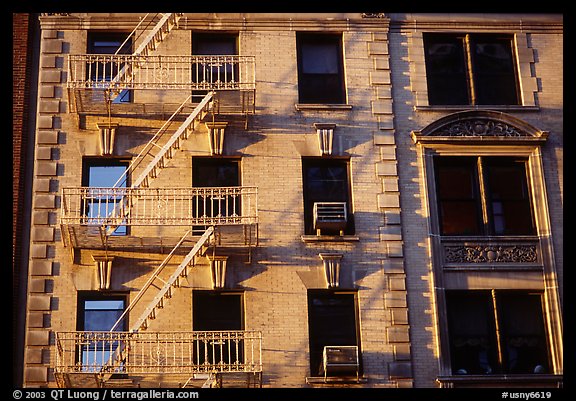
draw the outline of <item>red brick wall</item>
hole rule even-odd
[[[22,244],[23,222],[25,203],[24,205],[26,150],[28,146],[30,101],[30,82],[32,75],[31,61],[32,55],[32,50],[30,30],[32,16],[27,13],[13,13],[13,21],[13,118],[13,233],[13,336],[14,341],[18,337],[17,310],[19,306],[17,301],[20,285],[19,279],[21,267],[25,262],[22,256],[22,248],[26,244]],[[17,375],[15,367],[14,372],[14,380],[18,380]],[[15,363],[19,358],[15,356]]]

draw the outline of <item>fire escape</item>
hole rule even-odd
[[[74,261],[78,251],[84,249],[96,250],[100,256],[98,262],[104,273],[110,266],[109,252],[119,250],[154,249],[167,254],[108,332],[57,332],[55,376],[60,387],[163,386],[182,386],[225,387],[230,386],[261,387],[261,332],[247,330],[235,331],[175,332],[151,331],[151,323],[171,299],[199,258],[206,257],[216,265],[218,252],[241,253],[250,261],[252,248],[258,245],[257,188],[248,186],[180,188],[154,186],[154,181],[177,155],[177,151],[190,136],[208,132],[212,154],[221,154],[223,128],[215,122],[217,116],[241,115],[247,123],[247,114],[253,114],[255,93],[254,58],[250,56],[202,56],[158,55],[154,52],[177,26],[183,14],[170,13],[151,18],[144,17],[131,34],[139,44],[133,54],[75,54],[69,56],[67,84],[71,111],[79,116],[107,114],[110,123],[102,132],[102,147],[114,140],[112,117],[154,108],[152,103],[119,104],[115,99],[124,91],[169,92],[176,96],[186,93],[185,99],[170,115],[130,164],[125,173],[113,187],[63,187],[60,221],[63,241]],[[117,331],[128,316],[132,316],[129,331]],[[119,227],[126,231],[118,236]]]

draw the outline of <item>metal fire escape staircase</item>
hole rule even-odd
[[[114,188],[126,180],[127,176],[141,166],[147,158],[152,158],[135,179],[131,186],[132,189],[141,187],[148,188],[152,179],[156,178],[160,169],[165,168],[168,162],[174,155],[174,151],[180,148],[181,141],[187,139],[190,133],[194,131],[199,123],[213,106],[214,92],[210,91],[205,96],[163,145],[158,145],[166,135],[171,122],[181,113],[183,108],[191,99],[191,94],[156,133],[139,154],[131,163],[124,174],[115,183]],[[160,280],[163,284],[159,291],[130,329],[131,333],[147,328],[149,319],[153,319],[157,309],[163,307],[163,300],[172,297],[172,288],[179,287],[180,277],[187,276],[187,267],[194,264],[195,257],[199,254],[214,232],[214,226],[209,226],[204,232],[167,281],[161,279],[160,274],[177,250],[192,232],[188,230],[152,275],[123,314],[113,326],[110,332],[115,329],[134,306],[150,288],[155,281]],[[177,23],[182,14],[165,14],[135,51],[133,55],[148,54],[150,50],[155,50],[157,46]],[[128,218],[137,198],[131,198],[130,204],[124,199],[120,201],[118,207],[114,209],[114,213],[118,215],[115,219],[120,223]],[[121,79],[121,75],[131,74],[134,69],[124,66],[110,86]],[[110,236],[118,226],[111,225],[104,228],[105,236]],[[151,153],[157,149],[157,154]]]
[[[181,114],[184,107],[190,100],[192,96],[191,94],[163,125],[130,164],[123,175],[114,183],[114,189],[126,182],[127,176],[141,167],[147,159],[151,160],[142,169],[129,188],[149,188],[151,181],[158,176],[160,170],[168,166],[168,162],[174,155],[174,151],[180,148],[182,141],[187,139],[206,115],[213,107],[213,100],[214,92],[208,92],[201,101],[167,140],[164,138],[168,136],[168,128],[177,116]],[[131,197],[129,201],[127,198],[122,199],[114,209],[110,217],[118,223],[103,227],[103,234],[108,238],[117,228],[124,221],[130,216],[131,209],[136,206],[137,197]]]
[[[129,165],[124,175],[118,179],[113,188],[117,189],[124,185],[129,175],[137,174],[129,189],[149,188],[151,183],[174,155],[174,151],[180,148],[182,141],[187,139],[206,115],[216,108],[215,92],[211,89],[187,116],[186,105],[191,102],[192,94],[188,97],[156,133]],[[131,324],[130,333],[137,333],[147,329],[151,320],[156,318],[157,311],[163,308],[166,300],[171,298],[175,289],[180,287],[181,279],[187,277],[189,267],[194,266],[198,256],[202,255],[215,239],[215,225],[209,225],[167,279],[165,269],[177,253],[182,254],[197,237],[193,237],[193,230],[189,229],[180,239],[159,266],[155,270],[124,312],[111,328],[110,333],[114,332],[130,312],[146,299],[148,303],[141,310],[140,316]],[[105,250],[108,240],[119,226],[129,223],[132,211],[138,201],[138,197],[124,195],[119,200],[109,216],[105,218],[99,230]],[[146,56],[157,47],[177,24],[182,14],[164,14],[131,56]],[[130,346],[122,341],[115,349],[96,375],[97,386],[113,385],[112,375],[123,372],[123,366],[129,358]],[[117,75],[103,86],[110,116],[110,104],[117,95],[129,85],[135,73],[143,65],[126,63],[118,69]],[[205,377],[205,386],[211,386],[217,378],[211,373]],[[184,117],[184,121],[172,132],[173,124],[177,124]]]
[[[161,274],[172,258],[174,254],[187,237],[191,234],[191,230],[185,233],[179,242],[156,269],[123,313],[114,324],[110,330],[111,333],[118,327],[126,317],[142,299],[148,292],[152,292],[160,286],[160,289],[156,292],[151,301],[147,304],[139,317],[131,326],[129,330],[132,333],[136,333],[142,330],[146,330],[149,325],[149,321],[155,319],[157,310],[163,308],[165,300],[170,299],[173,294],[173,290],[180,287],[180,279],[187,277],[188,271],[188,267],[194,266],[196,257],[200,254],[205,244],[207,243],[214,232],[214,227],[209,226],[204,233],[170,276],[167,280],[161,279]],[[116,349],[108,361],[102,368],[99,376],[100,386],[104,386],[116,372],[121,372],[123,364],[128,356],[129,350],[123,342]]]

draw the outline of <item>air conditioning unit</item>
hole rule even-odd
[[[313,208],[314,228],[318,236],[321,235],[321,230],[335,230],[339,231],[340,235],[344,235],[344,230],[346,227],[348,221],[347,210],[347,206],[346,202],[315,202]]]
[[[325,382],[328,376],[356,376],[356,380],[359,381],[359,355],[358,346],[325,346],[323,350],[323,369]]]

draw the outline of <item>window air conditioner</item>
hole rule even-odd
[[[314,228],[318,236],[321,234],[321,230],[338,230],[341,236],[344,235],[344,230],[347,224],[347,206],[346,202],[315,202],[313,208]]]
[[[355,375],[358,382],[359,378],[359,359],[358,346],[325,346],[323,350],[323,363],[324,379],[326,380],[328,376],[351,376]]]

